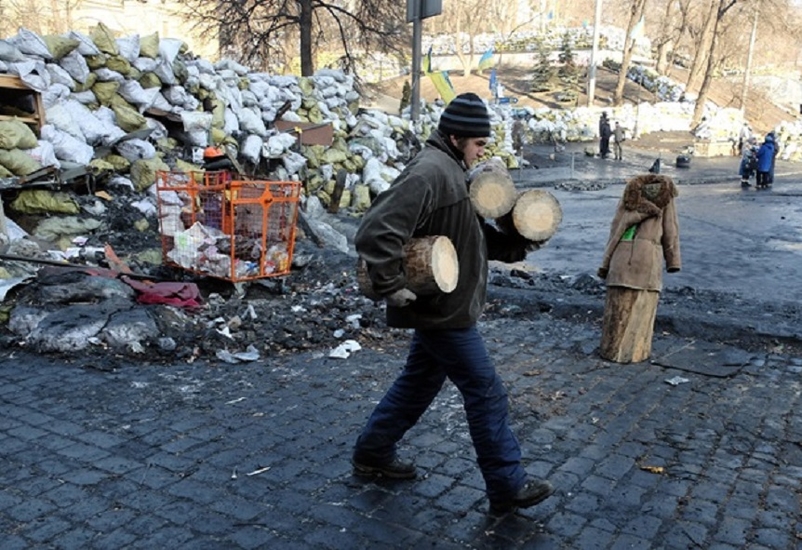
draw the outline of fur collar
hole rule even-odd
[[[649,216],[658,215],[669,203],[674,197],[678,196],[678,191],[672,180],[668,176],[653,174],[645,174],[633,177],[627,182],[623,197],[623,204],[625,209],[645,214]],[[652,199],[647,198],[644,192],[644,187],[649,184],[658,184],[658,191]]]

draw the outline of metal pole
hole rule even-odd
[[[420,75],[421,59],[422,22],[420,16],[421,11],[420,6],[421,0],[410,0],[419,2],[419,8],[413,21],[412,68],[411,105],[411,120],[416,123],[419,119],[420,103]]]
[[[755,7],[753,23],[751,33],[746,66],[744,74],[743,85],[740,104],[740,109],[742,113],[745,112],[751,69],[752,65],[754,48],[755,44],[759,10],[759,2]]]
[[[595,4],[594,23],[591,55],[589,67],[588,96],[588,107],[593,106],[595,97],[596,74],[597,66],[599,38],[600,32],[601,16],[602,0],[596,0]]]

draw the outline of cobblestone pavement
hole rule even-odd
[[[707,377],[650,364],[622,365],[602,361],[595,353],[600,328],[591,321],[555,320],[544,314],[528,320],[496,319],[480,325],[510,395],[513,427],[521,442],[529,472],[552,480],[558,492],[541,505],[500,518],[490,518],[458,394],[449,384],[403,443],[400,455],[414,459],[423,475],[411,482],[367,481],[351,477],[350,448],[367,416],[402,364],[408,336],[356,352],[349,359],[330,359],[322,352],[280,356],[247,365],[176,364],[170,367],[77,357],[68,363],[18,354],[0,362],[0,530],[3,548],[189,548],[362,548],[779,549],[802,548],[802,427],[799,422],[802,358],[781,351],[754,353],[745,368],[728,378]],[[688,380],[675,386],[666,381],[679,375]]]

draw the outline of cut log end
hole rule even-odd
[[[562,220],[562,210],[557,200],[551,193],[541,190],[530,190],[521,194],[518,198],[512,212],[513,223],[519,234],[532,241],[543,242],[551,238],[556,232],[558,227]]]
[[[470,197],[473,205],[479,215],[486,218],[497,218],[510,212],[514,206],[517,198],[517,191],[506,167],[500,159],[494,157],[476,167],[469,176],[470,184]]]
[[[450,239],[444,236],[428,236],[420,238],[411,239],[404,247],[403,265],[407,281],[407,287],[416,294],[421,296],[452,292],[456,289],[459,278],[459,267],[457,253]],[[364,260],[360,259],[357,270],[357,279],[360,291],[367,297],[376,301],[379,297],[373,289]]]

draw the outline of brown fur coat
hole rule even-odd
[[[678,222],[674,198],[679,194],[672,180],[665,175],[647,174],[636,176],[628,181],[611,224],[610,233],[598,275],[606,280],[607,285],[654,291],[662,290],[663,259],[668,272],[680,271],[681,263]],[[631,239],[621,239],[632,225],[637,226]]]

